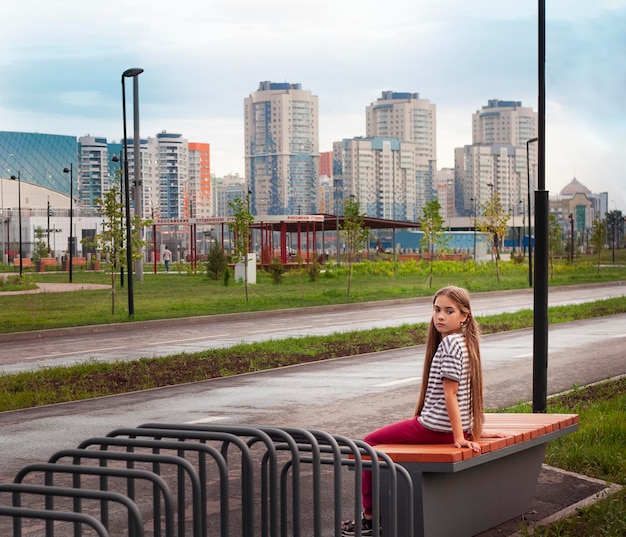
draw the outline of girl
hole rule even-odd
[[[467,447],[479,453],[481,445],[474,440],[481,437],[483,422],[483,390],[482,371],[479,344],[479,327],[471,313],[469,294],[465,289],[451,286],[439,290],[433,297],[433,311],[427,338],[421,392],[413,417],[384,427],[367,435],[363,440],[373,446],[384,443],[441,444],[451,443],[458,447]],[[361,523],[363,537],[372,536],[372,479],[370,470],[363,473],[362,489],[363,515]],[[348,537],[356,535],[355,521],[346,521],[342,527],[342,535]]]

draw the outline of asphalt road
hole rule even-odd
[[[415,347],[355,357],[344,358],[269,371],[129,394],[0,414],[0,481],[6,480],[25,464],[44,460],[60,449],[74,447],[88,436],[100,436],[118,427],[134,427],[145,422],[216,422],[313,428],[357,438],[377,427],[412,413],[419,388],[423,348]],[[362,328],[420,320],[429,316],[428,300],[393,305],[371,306],[346,312],[300,313],[256,316],[248,319],[176,326],[169,332],[162,325],[147,335],[147,328],[121,333],[69,335],[22,342],[2,342],[3,357],[15,354],[25,356],[34,349],[39,349],[38,359],[29,361],[30,365],[55,359],[60,350],[90,344],[89,349],[117,343],[116,358],[141,354],[141,340],[150,352],[187,349],[243,340],[243,333],[254,339]],[[554,393],[626,373],[624,353],[626,314],[551,326],[549,340],[548,391]],[[531,399],[533,330],[529,329],[485,336],[482,342],[487,406],[493,408]],[[474,295],[473,303],[475,314],[492,313],[528,307],[533,295],[526,292]],[[550,303],[571,303],[624,293],[624,287],[610,285],[573,288],[551,292]],[[228,329],[232,335],[217,335]]]
[[[0,334],[0,370],[7,373],[47,366],[72,364],[90,359],[101,361],[128,360],[144,357],[166,356],[175,353],[200,351],[209,348],[228,347],[241,342],[251,342],[307,335],[319,335],[379,327],[397,326],[405,323],[428,322],[431,311],[431,298],[422,298],[340,306],[334,306],[231,315],[222,315],[183,319],[28,332],[17,334]],[[531,289],[493,293],[477,293],[472,296],[472,305],[475,315],[487,315],[533,307],[533,294]],[[549,306],[572,304],[615,296],[623,296],[626,292],[626,285],[617,282],[598,285],[588,285],[549,289]]]

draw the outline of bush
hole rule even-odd
[[[206,264],[208,276],[214,280],[219,280],[223,275],[225,278],[225,271],[228,269],[226,256],[219,244],[214,240],[209,250]]]
[[[315,259],[308,267],[307,271],[309,278],[310,281],[313,282],[317,281],[319,277],[320,271],[320,266],[319,264]]]
[[[274,257],[271,262],[269,266],[269,270],[274,284],[278,284],[282,283],[283,277],[285,270],[284,266],[279,258]]]

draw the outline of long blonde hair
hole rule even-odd
[[[468,291],[462,288],[454,286],[447,286],[436,292],[433,298],[433,306],[438,296],[445,296],[452,300],[459,308],[462,314],[467,315],[466,320],[463,324],[462,330],[468,351],[468,373],[471,391],[471,406],[470,411],[472,422],[470,437],[477,438],[481,437],[484,420],[483,411],[483,389],[482,368],[480,350],[480,329],[471,312],[470,299]],[[420,395],[415,412],[416,417],[421,413],[424,405],[429,375],[433,358],[442,339],[441,334],[437,331],[431,316],[426,345],[424,364]]]

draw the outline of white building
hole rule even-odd
[[[143,200],[143,217],[149,217],[153,214],[161,218],[181,218],[186,216],[186,204],[188,188],[188,142],[182,135],[163,131],[155,136],[147,139],[146,152],[142,162]]]
[[[319,137],[318,98],[302,88],[300,84],[260,82],[259,89],[244,100],[245,138],[245,172],[251,197],[251,213],[256,214],[305,214],[317,212],[317,190],[319,171]]]
[[[88,207],[95,206],[95,199],[103,199],[110,188],[114,177],[111,173],[111,160],[112,156],[109,152],[109,145],[106,138],[87,136],[79,137],[79,169],[76,171],[78,183],[78,202],[81,206]]]
[[[530,177],[531,192],[536,189],[537,143],[526,143],[537,136],[537,114],[530,107],[524,107],[520,101],[502,101],[494,99],[472,116],[472,144],[455,149],[456,210],[460,216],[473,216],[475,210],[480,211],[480,207],[495,193],[499,194],[503,207],[513,215],[522,213],[528,193],[528,182]]]
[[[418,93],[408,93],[388,91],[384,91],[379,99],[366,108],[366,137],[375,137],[396,138],[402,142],[407,142],[415,144],[414,171],[416,207],[407,207],[407,215],[414,213],[420,214],[425,203],[433,199],[435,192],[436,158],[436,106],[427,99],[420,98]],[[407,191],[407,203],[412,203],[411,199],[412,193]]]
[[[362,138],[358,137],[333,143],[333,150],[335,194],[334,199],[340,215],[343,211],[342,202],[352,195],[359,203],[361,211],[371,217],[398,220],[416,221],[419,215],[416,208],[417,186],[415,179],[419,164],[418,145],[410,142],[402,142],[396,138]]]

